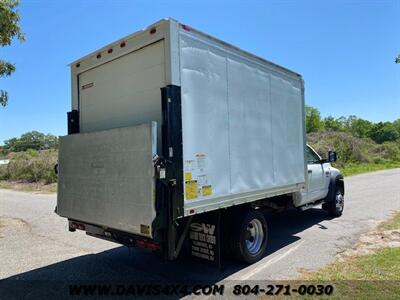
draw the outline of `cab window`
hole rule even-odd
[[[320,161],[320,159],[316,153],[308,147],[306,147],[306,155],[307,163],[310,164],[318,164]]]

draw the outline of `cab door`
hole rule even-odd
[[[306,150],[307,168],[308,174],[307,193],[307,197],[306,195],[307,202],[312,202],[324,198],[326,193],[326,182],[330,178],[326,176],[326,172],[330,173],[328,169],[328,164],[321,163],[321,159],[317,153],[311,148],[307,145]]]

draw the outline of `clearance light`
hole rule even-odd
[[[126,42],[124,41],[125,42],[121,42],[120,47],[122,48],[126,46]]]
[[[96,58],[99,59],[101,58],[101,54],[99,54],[101,53],[97,54]]]
[[[150,34],[155,34],[156,32],[156,28],[152,28],[150,31]]]
[[[80,63],[77,63],[76,66],[76,68],[79,68],[80,67]]]
[[[113,49],[111,48],[109,49],[108,49],[107,53],[111,54],[113,51]]]
[[[182,28],[187,31],[191,31],[191,28],[190,27],[186,25],[182,25]]]

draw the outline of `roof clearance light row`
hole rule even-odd
[[[154,27],[150,29],[149,33],[151,34],[155,34],[157,31],[158,30]],[[122,41],[120,44],[120,48],[124,48],[126,45],[126,41]],[[113,53],[113,48],[109,48],[107,51],[108,55],[109,54]],[[100,59],[102,56],[101,52],[100,54],[99,52],[96,56],[97,59]],[[76,65],[76,68],[79,68],[80,67],[80,63],[79,61]]]
[[[126,41],[122,41],[120,44],[120,47],[123,48],[126,46]],[[113,48],[109,48],[107,51],[108,54],[114,53],[112,52],[114,51]],[[99,52],[96,56],[97,59],[100,59],[102,56],[101,52],[100,54]],[[79,68],[81,64],[79,61],[75,66],[77,67],[75,68]]]

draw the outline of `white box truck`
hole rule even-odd
[[[323,203],[323,207],[337,217],[343,211],[344,179],[328,162],[335,160],[336,154],[331,150],[328,159],[322,159],[306,143],[304,113],[304,87],[302,77],[298,74],[171,19],[165,19],[71,63],[72,97],[71,110],[68,114],[68,135],[60,138],[58,173],[58,193],[56,213],[68,219],[70,231],[84,230],[87,234],[132,246],[138,246],[160,251],[169,259],[175,259],[183,248],[188,247],[191,255],[217,262],[226,248],[239,259],[251,263],[263,257],[267,242],[267,223],[261,211],[266,208],[277,210],[291,207],[306,208]]]

